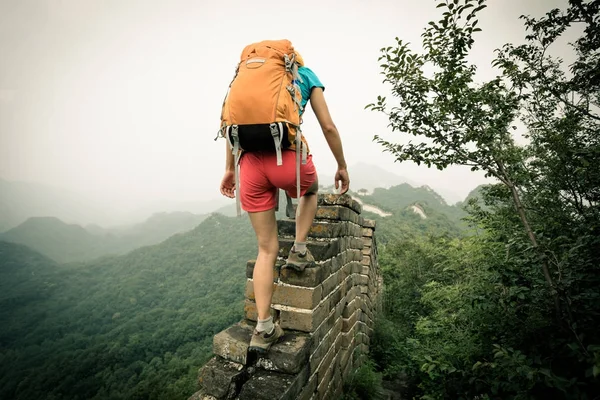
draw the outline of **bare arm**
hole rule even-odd
[[[338,169],[347,169],[346,162],[344,156],[341,138],[331,116],[321,88],[314,88],[311,93],[310,98],[311,106],[321,127],[322,131],[329,146],[338,164]]]
[[[341,187],[341,194],[346,193],[349,188],[349,178],[340,135],[332,119],[325,100],[322,88],[313,88],[310,98],[311,106],[316,116],[326,140],[338,164],[337,170],[334,178],[335,188],[337,189]]]

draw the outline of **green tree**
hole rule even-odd
[[[393,338],[397,356],[403,358],[409,375],[426,398],[463,398],[466,394],[483,398],[589,398],[600,389],[597,377],[600,372],[599,279],[600,217],[598,208],[600,184],[599,85],[599,1],[570,0],[565,10],[552,9],[540,18],[522,17],[528,32],[522,45],[508,44],[498,50],[493,65],[499,70],[496,78],[478,84],[475,66],[466,61],[479,29],[477,15],[485,6],[485,0],[450,0],[437,3],[442,13],[440,20],[430,22],[423,34],[423,53],[415,53],[403,40],[396,38],[396,45],[382,49],[381,64],[384,81],[391,86],[391,99],[381,96],[366,108],[387,114],[391,130],[413,138],[390,142],[377,135],[374,139],[400,162],[409,161],[441,169],[457,164],[483,171],[498,182],[481,190],[485,205],[470,200],[470,221],[480,229],[477,238],[463,239],[464,255],[460,255],[444,242],[433,245],[443,257],[434,263],[422,258],[430,270],[426,276],[415,274],[410,255],[397,249],[410,247],[405,243],[389,246],[381,256],[387,285],[397,289],[396,307],[406,307],[413,314],[405,315],[407,338]],[[551,47],[575,24],[581,33],[572,46],[576,60],[569,68],[561,59],[550,57]],[[429,254],[436,254],[423,244],[415,243]],[[514,138],[518,132],[525,139],[522,145]],[[381,337],[389,337],[388,328]]]
[[[479,85],[475,81],[476,67],[466,61],[474,41],[473,34],[479,31],[477,13],[486,7],[485,0],[444,0],[437,5],[444,9],[441,20],[429,24],[422,36],[424,53],[418,54],[409,49],[408,44],[397,38],[397,46],[382,49],[384,82],[391,84],[393,96],[398,104],[389,106],[386,97],[379,96],[377,102],[366,107],[389,115],[390,129],[422,139],[417,143],[392,143],[376,135],[375,140],[400,161],[410,161],[443,169],[450,165],[470,166],[473,171],[482,170],[489,177],[496,178],[506,189],[533,249],[540,258],[539,264],[558,313],[564,312],[572,324],[568,302],[555,281],[560,278],[559,259],[552,264],[546,249],[540,242],[529,210],[523,203],[523,194],[539,188],[534,182],[557,165],[551,151],[564,150],[557,156],[582,156],[578,164],[570,166],[579,179],[568,185],[570,176],[562,176],[554,187],[557,195],[567,188],[566,201],[582,214],[597,218],[597,211],[591,212],[598,200],[598,172],[590,173],[586,167],[600,158],[598,143],[598,66],[598,1],[586,3],[572,0],[567,11],[552,10],[542,19],[525,18],[529,33],[525,44],[518,46],[507,45],[500,51],[494,63],[500,70],[500,75]],[[578,59],[572,68],[574,75],[568,80],[561,69],[562,63],[547,55],[547,49],[573,23],[584,24],[584,34],[574,45]],[[520,118],[526,125],[529,144],[517,145],[512,134]],[[560,177],[556,172],[551,178]]]

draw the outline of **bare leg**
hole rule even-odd
[[[316,213],[317,207],[318,178],[300,199],[298,203],[299,215],[296,219],[296,233],[295,242],[306,242],[308,234]]]
[[[279,248],[277,225],[274,209],[262,212],[248,213],[252,225],[255,231],[258,243],[258,254],[253,273],[253,283],[256,305],[259,319],[263,320],[269,318],[271,305],[273,285],[273,270],[276,260]]]

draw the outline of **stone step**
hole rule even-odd
[[[273,284],[272,299],[272,304],[276,304],[300,308],[307,309],[314,309],[322,299],[323,288],[320,284],[314,287],[307,287],[288,285],[281,283]],[[255,301],[254,285],[252,279],[248,279],[246,284],[245,297],[249,300]]]
[[[332,309],[340,302],[342,295],[342,288],[338,287],[313,309],[306,309],[276,304],[272,304],[272,311],[278,314],[281,327],[285,330],[289,330],[305,332],[309,333],[314,331],[327,317]],[[246,299],[244,305],[245,318],[250,321],[257,321],[257,314],[256,305],[253,300]]]
[[[273,268],[273,274],[274,282],[277,282],[279,280],[280,276],[281,267],[285,264],[285,260],[278,259],[275,264]],[[253,278],[253,274],[254,268],[256,261],[255,259],[251,260],[248,260],[246,266],[246,276],[249,280]]]
[[[324,205],[322,206],[318,206],[315,217],[315,219],[319,220],[342,221],[349,221],[362,226],[364,222],[364,218],[360,214],[349,208],[337,205]],[[294,205],[294,213],[297,209],[297,205]]]
[[[347,194],[342,195],[327,193],[329,194],[320,194],[318,197],[318,206],[332,206],[337,205],[346,207],[350,209],[359,214],[362,213],[362,205],[355,200]]]
[[[259,357],[255,355],[249,355],[248,349],[255,323],[247,320],[243,320],[216,334],[213,339],[213,353],[221,357],[226,360],[237,363],[241,365],[249,365],[249,360],[256,359],[256,366],[275,371],[290,374],[298,373],[308,360],[310,344],[310,336],[301,332],[286,330],[284,335],[278,343],[274,344],[266,355]]]
[[[308,380],[309,373],[307,365],[300,373],[293,375],[263,370],[257,370],[255,374],[245,383],[236,399],[243,400],[295,400]]]
[[[292,285],[307,287],[314,287],[320,284],[331,274],[350,262],[367,260],[364,265],[369,265],[370,259],[364,257],[361,250],[357,248],[350,248],[337,254],[325,261],[317,261],[315,266],[307,268],[304,271],[300,272],[290,268],[284,268],[289,250],[293,244],[293,240],[285,239],[281,239],[279,245],[284,247],[280,251],[280,255],[285,254],[276,260],[273,270],[273,277],[274,282],[280,282]],[[246,278],[252,279],[256,260],[248,260],[246,266]],[[314,256],[314,249],[318,253],[327,255],[327,250],[322,248],[329,246],[325,244],[313,246],[309,241],[308,246]],[[354,239],[352,244],[356,247],[360,244]],[[342,243],[348,243],[348,240]],[[351,246],[346,244],[347,247]]]
[[[354,237],[343,237],[324,240],[309,240],[306,242],[308,248],[317,262],[321,261],[325,261],[342,253],[350,249],[363,250],[364,244],[363,246],[362,238]],[[294,242],[294,238],[279,238],[279,251],[278,256],[282,259],[287,259],[289,252],[292,247]]]
[[[309,238],[335,238],[345,236],[350,236],[359,237],[363,236],[363,228],[358,224],[348,221],[337,221],[315,220],[311,226],[308,235]],[[278,227],[278,232],[281,237],[295,237],[296,224],[294,220],[286,219],[277,221]]]
[[[309,240],[306,243],[308,248],[317,262],[320,261],[324,261],[340,253],[340,239],[335,238],[323,241]],[[287,259],[294,242],[294,238],[279,238],[279,252],[278,256],[283,259]]]
[[[219,356],[215,356],[199,370],[198,384],[202,390],[198,393],[198,398],[203,400],[211,397],[219,399],[228,398],[232,398],[240,391],[241,387],[249,378],[249,372],[244,365],[224,359]]]

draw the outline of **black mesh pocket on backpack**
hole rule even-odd
[[[271,132],[270,124],[257,124],[253,125],[238,125],[238,134],[240,146],[244,151],[253,152],[260,151],[275,152],[275,145],[273,136]],[[281,148],[284,149],[291,146],[288,135],[288,129],[287,124],[282,123],[283,131],[279,133],[282,135]],[[233,140],[230,136],[230,142],[233,146]]]

